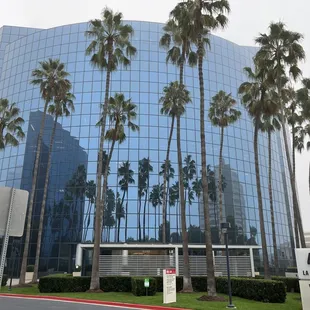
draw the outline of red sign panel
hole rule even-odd
[[[166,274],[176,274],[176,269],[166,269]]]

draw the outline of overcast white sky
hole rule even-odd
[[[104,6],[108,6],[114,9],[123,12],[125,19],[165,22],[170,11],[179,0],[61,0],[54,0],[50,2],[39,0],[0,0],[0,27],[3,25],[12,25],[45,28],[61,25],[85,21],[100,16],[101,11]],[[270,21],[282,21],[286,23],[289,29],[300,32],[305,35],[304,46],[308,58],[310,59],[310,20],[309,16],[310,8],[310,0],[262,0],[230,0],[231,7],[232,11],[230,17],[229,27],[224,31],[216,33],[223,37],[241,45],[253,45],[253,38],[257,36],[259,32],[266,32]],[[305,230],[310,231],[310,205],[308,181],[309,154],[305,153],[297,156],[297,169],[298,187],[302,209],[302,213],[304,221]],[[310,60],[309,60],[301,66],[306,77],[310,77]]]

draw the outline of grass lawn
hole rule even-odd
[[[129,293],[106,293],[100,294],[78,293],[58,293],[43,294],[39,293],[38,288],[35,286],[31,288],[14,288],[8,293],[16,294],[39,295],[45,296],[44,295],[76,298],[118,302],[131,303],[150,305],[162,305],[162,294],[157,292],[156,296],[141,297],[137,297]],[[244,310],[301,310],[302,308],[299,294],[292,293],[288,293],[286,303],[282,304],[271,304],[258,302],[235,297],[233,298],[233,302],[237,309]],[[172,307],[176,307],[200,310],[208,309],[209,310],[225,309],[228,302],[201,302],[196,299],[203,295],[202,293],[195,293],[193,294],[177,294],[177,303],[168,305]],[[4,293],[8,292],[7,288],[2,288],[0,293]]]

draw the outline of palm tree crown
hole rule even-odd
[[[134,33],[133,27],[127,24],[124,25],[122,20],[123,16],[122,13],[114,13],[110,8],[105,8],[102,12],[102,19],[94,19],[89,22],[89,30],[85,32],[85,35],[92,40],[86,50],[86,55],[92,55],[91,62],[94,66],[102,70],[107,69],[110,71],[115,71],[120,63],[127,67],[130,63],[130,57],[136,55],[136,48],[133,47],[129,39]]]
[[[55,59],[50,59],[46,61],[39,62],[40,67],[32,71],[32,75],[33,79],[31,80],[31,84],[40,86],[40,92],[43,99],[47,102],[51,101],[56,97],[60,98],[63,96],[65,96],[71,87],[71,82],[67,78],[69,75],[69,73],[65,71],[65,67],[64,63],[61,63],[59,59],[53,60]]]
[[[231,97],[231,94],[227,94],[223,91],[221,91],[213,97],[210,105],[209,112],[209,117],[211,121],[214,126],[225,127],[226,127],[235,122],[240,118],[241,114],[241,112],[236,109],[232,108],[236,105],[236,101]]]
[[[0,150],[4,150],[7,145],[18,146],[20,140],[24,139],[25,135],[21,127],[24,122],[23,118],[19,116],[20,110],[14,102],[10,104],[8,100],[0,98]]]

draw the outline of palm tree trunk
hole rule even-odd
[[[261,233],[262,245],[262,249],[264,265],[264,278],[266,279],[270,279],[269,263],[266,239],[265,228],[263,209],[262,192],[261,193],[260,173],[259,163],[258,152],[258,125],[256,121],[254,132],[254,145],[255,165],[256,179],[257,187],[258,205],[259,213],[260,225]]]
[[[183,252],[183,292],[193,292],[190,270],[189,256],[188,243],[188,234],[186,224],[186,209],[184,195],[183,173],[182,166],[181,140],[180,118],[181,117],[177,116],[177,144],[178,168],[179,190],[181,210],[181,228],[182,232]]]
[[[118,217],[118,224],[115,225],[118,225],[117,230],[118,234],[117,232],[117,242],[119,242],[120,238],[120,228],[121,218],[121,214],[119,214]],[[121,202],[121,210],[118,211],[122,211],[123,209],[123,205],[126,193],[126,190],[124,190]],[[127,228],[127,213],[126,215],[126,230]]]
[[[216,288],[214,270],[214,265],[212,247],[211,227],[210,222],[209,211],[207,171],[206,154],[206,149],[205,126],[205,105],[204,85],[203,68],[203,59],[204,55],[203,48],[203,44],[201,34],[199,34],[198,45],[198,66],[199,74],[200,96],[200,132],[201,146],[202,176],[202,180],[204,213],[205,231],[206,253],[207,272],[207,276],[208,296],[216,296]]]
[[[293,123],[292,128],[292,157],[293,171],[294,181],[296,177],[296,173],[295,154],[295,126]],[[299,248],[300,248],[299,230],[298,219],[297,221],[298,216],[296,212],[296,210],[294,207],[294,229],[295,233],[296,247]]]
[[[277,82],[278,86],[278,92],[280,101],[281,111],[281,123],[285,149],[288,168],[290,177],[292,193],[293,197],[293,204],[294,218],[295,226],[298,226],[298,228],[295,228],[295,240],[296,244],[294,245],[298,248],[299,247],[298,230],[299,230],[300,243],[302,248],[306,248],[306,244],[305,240],[303,226],[299,206],[297,195],[296,184],[295,178],[293,170],[291,161],[287,135],[286,128],[287,125],[285,120],[284,113],[284,108],[282,105],[282,98],[281,93],[282,89],[281,80],[281,76],[280,74]],[[278,62],[278,68],[281,68],[281,64]],[[295,152],[294,148],[292,151]]]
[[[127,237],[128,223],[128,191],[127,193],[126,208],[125,223],[125,242],[127,241]]]
[[[121,242],[119,241],[120,239],[120,230],[121,218],[119,218],[118,221],[117,236],[117,242]]]
[[[52,153],[52,149],[53,147],[58,116],[55,117],[54,125],[52,131],[49,150],[48,156],[48,160],[46,173],[44,186],[43,199],[41,208],[39,226],[37,242],[35,261],[32,283],[37,283],[38,277],[38,273],[40,258],[41,247],[41,243],[43,231],[44,217],[46,204],[48,187],[49,180],[49,176],[51,165]]]
[[[140,197],[139,201],[138,212],[137,216],[138,218],[137,217],[138,221],[138,236],[140,242],[142,240],[141,229],[141,221],[140,217],[141,209],[142,202]]]
[[[157,241],[157,211],[156,213],[157,209],[157,206],[153,207],[155,208],[155,241]]]
[[[273,247],[274,251],[275,271],[276,275],[280,274],[279,273],[279,264],[277,248],[276,232],[275,225],[275,221],[274,210],[273,201],[272,180],[272,155],[271,136],[271,132],[269,129],[268,134],[268,144],[269,164],[269,197],[270,203],[271,221],[272,229]]]
[[[146,238],[146,226],[145,228],[146,220],[146,207],[148,199],[149,180],[149,170],[148,172],[147,187],[145,193],[144,209],[143,214],[143,239],[145,242]]]
[[[90,291],[100,290],[99,267],[100,244],[101,242],[101,228],[103,225],[103,218],[104,206],[103,197],[101,197],[102,173],[103,149],[105,136],[106,118],[108,108],[108,104],[110,83],[111,68],[112,54],[112,46],[110,46],[108,58],[108,65],[106,77],[105,98],[102,119],[101,131],[100,140],[97,169],[96,184],[97,189],[96,196],[96,206],[97,206],[95,214],[95,227],[94,246],[92,264],[91,280],[90,287]]]
[[[220,223],[224,222],[223,221],[223,210],[222,191],[222,164],[223,166],[222,159],[224,134],[224,127],[221,127],[221,136],[220,145],[219,164],[219,171],[218,182],[219,200],[219,211]],[[224,236],[220,228],[220,244],[224,244]]]
[[[166,190],[168,169],[168,165],[169,159],[170,149],[172,138],[174,128],[174,124],[175,118],[173,115],[171,123],[170,133],[168,141],[167,150],[166,156],[164,173],[163,178],[163,209],[162,207],[163,213],[163,218],[162,216],[163,221],[162,238],[162,242],[165,243],[166,243],[166,223],[167,217],[166,213],[167,205],[167,195]]]
[[[24,286],[25,282],[25,278],[26,274],[28,257],[29,249],[30,237],[32,218],[34,200],[35,196],[37,179],[39,167],[39,163],[41,150],[42,138],[45,125],[45,121],[48,104],[46,101],[45,104],[43,114],[40,126],[39,137],[38,135],[37,147],[34,166],[33,176],[32,181],[32,185],[29,203],[28,210],[27,220],[26,233],[24,247],[22,263],[21,268],[19,284]]]

